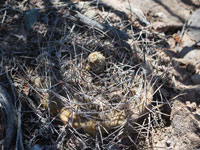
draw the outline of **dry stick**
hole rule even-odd
[[[127,6],[126,8],[136,15],[139,19],[139,21],[143,23],[148,26],[151,24],[149,23],[141,10],[135,8],[131,8],[131,5]]]
[[[24,148],[22,139],[22,135],[21,120],[21,109],[22,105],[21,107],[21,102],[19,102],[18,113],[17,111],[18,117],[18,127],[17,134],[16,145],[15,149],[18,150],[18,141],[19,143],[19,150],[24,150]]]
[[[21,103],[19,103],[19,109],[17,113],[18,115],[18,123],[17,128],[18,126],[17,131],[17,137],[16,142],[15,149],[18,150],[18,141],[20,145],[19,144],[19,149],[22,150],[24,150],[22,138],[21,123]],[[16,104],[17,98],[14,88],[12,81],[9,76],[8,73],[8,68],[6,65],[6,73],[10,86],[11,87],[14,98],[14,101]],[[15,120],[16,122],[16,117]]]
[[[5,20],[7,14],[7,10],[5,10],[2,21],[1,20],[1,24],[3,24]]]
[[[5,110],[6,113],[7,123],[6,136],[4,140],[4,150],[9,150],[10,145],[14,136],[16,132],[16,126],[15,122],[16,120],[15,111],[12,100],[6,89],[2,86],[0,84],[0,102]]]
[[[187,92],[186,91],[188,92],[193,91],[200,92],[200,84],[194,85],[186,85],[176,80],[174,76],[172,78],[173,86],[175,87],[173,87],[175,91],[179,90]]]
[[[80,19],[81,22],[88,25],[92,27],[100,30],[101,31],[105,32],[110,36],[113,38],[118,39],[127,40],[129,37],[126,33],[120,30],[110,26],[111,25],[106,24],[102,24],[95,21],[85,16],[77,11],[76,12],[76,17]]]
[[[9,76],[8,71],[8,67],[6,65],[6,75],[10,85],[14,98],[14,103],[16,103],[17,98],[15,92],[11,78]]]
[[[10,9],[10,10],[18,12],[22,15],[23,15],[23,11],[18,8],[15,8],[9,5],[3,5],[6,7],[2,9],[1,8],[0,12],[6,10]]]
[[[1,65],[0,74],[1,76],[3,72],[3,66],[4,62],[3,61],[4,59],[3,54],[3,50],[1,48],[1,60],[0,67]]]

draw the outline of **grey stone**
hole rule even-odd
[[[193,14],[189,17],[187,27],[188,25],[188,33],[191,38],[197,42],[200,42],[200,9],[198,9],[193,13],[191,13]]]

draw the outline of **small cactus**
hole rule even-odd
[[[88,57],[88,63],[86,67],[87,70],[91,71],[96,74],[98,74],[102,73],[105,69],[105,57],[99,52],[92,52]]]

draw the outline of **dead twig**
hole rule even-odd
[[[21,120],[21,113],[22,109],[21,111],[22,107],[21,102],[19,102],[18,113],[17,111],[18,119],[18,126],[17,133],[16,146],[15,145],[16,148],[14,149],[19,150],[17,149],[21,150],[25,150],[24,149],[22,138],[22,132],[21,123],[22,125]]]
[[[6,114],[7,127],[6,131],[6,135],[4,141],[4,150],[9,150],[9,148],[13,139],[14,135],[15,137],[16,129],[16,120],[15,109],[11,98],[6,89],[1,85],[0,86],[0,102],[5,110]]]
[[[75,11],[76,15],[75,15],[82,23],[86,24],[91,27],[94,28],[95,28],[106,33],[107,35],[112,37],[113,38],[120,40],[127,40],[129,37],[126,33],[120,30],[110,26],[111,25],[106,24],[102,24],[95,21],[85,16],[79,12],[77,11]]]

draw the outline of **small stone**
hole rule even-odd
[[[185,33],[182,38],[183,45],[181,46],[186,47],[187,46],[188,47],[192,47],[195,43],[195,41],[191,39],[191,38],[188,33]]]
[[[191,47],[184,47],[179,54],[179,57],[183,58],[187,60],[191,60],[195,63],[196,63],[200,62],[200,50],[196,49],[194,49]]]
[[[197,42],[200,42],[200,31],[199,27],[200,29],[200,23],[199,25],[200,19],[200,9],[198,9],[194,12],[193,13],[189,18],[188,21],[188,31],[189,29],[188,33],[191,38]]]
[[[158,21],[156,23],[155,21],[152,25],[152,28],[157,31],[160,32],[166,32],[168,29],[167,25],[166,24],[166,23]]]

